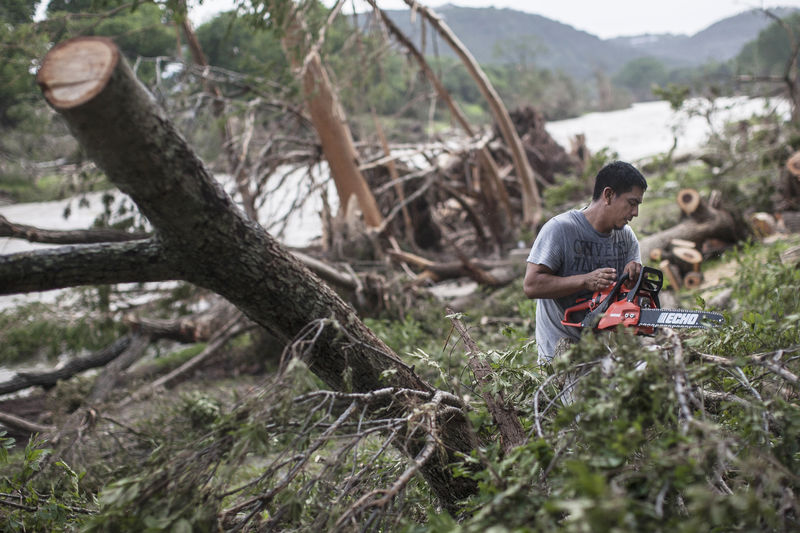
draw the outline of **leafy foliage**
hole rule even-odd
[[[94,509],[92,497],[83,490],[80,485],[82,475],[78,474],[63,461],[49,461],[51,449],[45,447],[42,441],[31,439],[21,451],[14,451],[14,439],[5,437],[5,432],[0,432],[0,517],[4,524],[4,531],[15,532],[64,530],[66,525],[76,526],[81,524]],[[44,465],[48,465],[46,474],[42,473]]]

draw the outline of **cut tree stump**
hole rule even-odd
[[[701,253],[694,248],[678,247],[672,249],[671,254],[674,258],[674,262],[684,274],[692,271],[699,272],[703,257]]]
[[[688,289],[692,289],[697,288],[702,284],[703,280],[703,275],[698,271],[693,271],[687,273],[683,278],[683,286]]]
[[[800,178],[800,151],[796,152],[787,160],[786,165],[787,170],[793,175]]]
[[[777,227],[777,222],[774,216],[768,213],[760,212],[751,214],[749,221],[755,235],[759,238],[763,238],[776,233]]]
[[[687,215],[691,216],[699,207],[701,203],[701,198],[698,192],[694,189],[685,188],[679,191],[677,195],[677,202],[682,211]]]
[[[683,239],[676,238],[671,240],[670,245],[674,248],[696,248],[696,243],[692,241]]]

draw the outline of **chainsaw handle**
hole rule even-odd
[[[653,296],[656,307],[661,307],[658,298],[658,294],[663,284],[663,273],[659,270],[651,267],[643,266],[635,284],[627,294],[627,301],[633,302],[643,284],[645,285],[644,289]],[[627,275],[625,274],[621,280]]]
[[[616,299],[624,283],[629,277],[627,272],[624,272],[620,277],[606,298],[594,310],[587,314],[581,324],[583,327],[594,327],[599,321],[608,308]]]

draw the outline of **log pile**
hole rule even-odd
[[[698,288],[703,281],[702,268],[703,261],[716,256],[739,240],[742,232],[731,214],[720,207],[721,199],[719,193],[714,192],[705,200],[696,190],[687,188],[679,191],[676,200],[683,214],[683,220],[673,227],[644,238],[640,242],[642,256],[656,262],[673,288]]]

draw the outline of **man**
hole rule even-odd
[[[555,354],[556,346],[562,338],[575,341],[580,338],[580,329],[560,324],[566,309],[575,304],[577,300],[590,298],[594,292],[609,287],[625,272],[635,281],[642,269],[638,239],[628,224],[637,215],[647,184],[642,174],[629,163],[617,161],[604,166],[597,174],[591,204],[581,210],[571,210],[549,220],[541,229],[528,256],[523,288],[527,298],[537,299],[536,320],[536,336],[539,364],[550,362]]]

